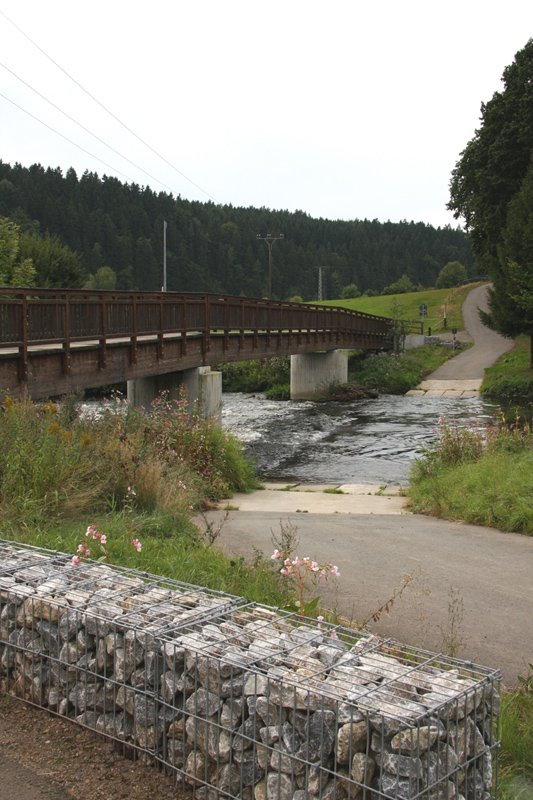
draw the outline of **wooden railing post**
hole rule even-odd
[[[22,295],[21,314],[20,347],[19,354],[19,378],[22,382],[26,382],[28,378],[28,309],[27,298],[25,294]]]
[[[160,312],[159,317],[159,326],[158,339],[157,358],[161,360],[164,356],[164,297],[163,293],[160,294],[159,307]]]
[[[202,340],[202,358],[205,364],[207,354],[210,348],[210,330],[211,326],[210,313],[210,297],[206,294],[204,297],[204,322]]]
[[[63,305],[63,325],[64,333],[63,356],[63,371],[65,374],[69,374],[71,370],[71,355],[70,350],[71,342],[70,319],[70,295],[65,295]]]
[[[134,293],[131,297],[131,322],[130,345],[130,363],[134,365],[137,361],[137,307],[136,296]]]
[[[99,349],[99,368],[104,369],[107,364],[106,335],[106,329],[107,327],[106,322],[107,306],[104,295],[100,295],[99,305],[100,313]]]

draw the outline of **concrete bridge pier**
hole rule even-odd
[[[211,371],[210,367],[203,366],[176,372],[134,379],[127,382],[127,399],[132,405],[149,409],[152,403],[161,392],[167,392],[169,399],[178,399],[184,394],[192,411],[196,411],[205,419],[211,419],[220,425],[222,408],[222,373]]]
[[[290,390],[291,400],[315,400],[323,398],[330,385],[346,383],[348,378],[348,352],[344,350],[334,350],[325,352],[317,352],[291,356],[290,379]]]

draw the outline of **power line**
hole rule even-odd
[[[131,129],[77,80],[63,67],[57,62],[12,20],[0,8],[0,14],[23,36],[51,62],[57,68],[108,114],[126,130],[171,168],[178,174],[216,203],[218,202],[213,196],[176,167],[147,142]]]
[[[79,122],[27,82],[1,61],[0,66],[2,67],[28,88],[71,121],[102,144],[134,167],[142,172],[152,180],[158,183],[173,194],[173,189],[145,170],[106,142],[96,134]]]
[[[5,95],[0,91],[0,96],[17,108],[22,111],[59,136],[80,150],[103,164],[110,169],[119,174],[132,184],[136,182],[131,178],[115,167],[84,148],[69,138],[52,127]]]

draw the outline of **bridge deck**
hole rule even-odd
[[[95,292],[2,289],[0,299],[0,390],[17,396],[26,393],[35,398],[80,391],[87,388],[229,361],[337,349],[389,349],[391,342],[392,320],[339,308],[226,296],[164,293]]]

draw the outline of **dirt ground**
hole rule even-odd
[[[72,724],[67,720],[52,716],[46,712],[26,705],[19,701],[0,695],[0,800],[144,800],[174,800],[183,795],[178,790],[172,777],[163,774],[154,767],[129,760],[113,750],[112,743]]]

